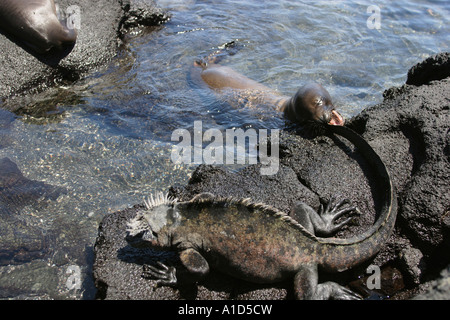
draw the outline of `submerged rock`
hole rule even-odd
[[[46,252],[48,248],[48,239],[39,228],[32,226],[17,217],[20,209],[27,205],[32,205],[36,203],[41,199],[55,200],[65,189],[53,186],[39,181],[31,180],[23,176],[17,165],[7,158],[4,158],[0,160],[0,261],[0,265],[12,263],[22,263],[43,256]]]
[[[63,190],[62,188],[56,187],[39,181],[31,180],[25,177],[14,162],[7,158],[2,158],[0,161],[0,205],[3,209],[0,213],[0,215],[7,214],[7,211],[14,212],[25,206],[36,202],[39,198],[43,197],[52,200],[56,199]]]
[[[450,191],[448,182],[450,173],[449,136],[450,79],[445,71],[442,79],[429,78],[427,65],[412,68],[415,79],[425,79],[426,85],[407,85],[386,90],[384,101],[380,104],[367,109],[352,119],[348,125],[361,134],[381,157],[389,169],[398,193],[399,211],[395,232],[382,250],[370,263],[380,266],[390,265],[396,268],[396,276],[406,280],[406,289],[409,290],[438,275],[437,271],[449,264],[448,247],[449,231],[448,220]],[[302,129],[296,132],[283,131],[280,135],[280,170],[274,176],[260,176],[259,165],[253,165],[235,173],[219,167],[200,165],[194,173],[188,185],[171,188],[170,193],[182,200],[186,200],[201,192],[209,192],[219,196],[248,197],[275,207],[286,212],[297,201],[303,201],[315,208],[333,195],[349,199],[358,206],[363,215],[355,219],[354,223],[338,233],[337,237],[348,237],[362,232],[373,224],[379,199],[371,169],[357,150],[343,138],[328,136],[312,137]],[[142,278],[142,264],[146,261],[153,261],[158,258],[153,251],[140,252],[127,246],[125,239],[125,222],[140,209],[136,207],[106,216],[101,225],[95,247],[94,275],[100,298],[167,299],[189,298],[210,299],[230,299],[235,298],[264,299],[291,298],[292,282],[284,283],[274,288],[270,286],[260,287],[213,273],[195,289],[154,288],[155,281]],[[328,275],[332,279],[347,283],[357,278],[359,274],[351,273]],[[433,61],[442,61],[442,68],[447,68],[447,58],[429,58]],[[174,257],[163,257],[177,263]],[[446,52],[438,57],[449,57]],[[428,68],[437,68],[434,62]],[[363,274],[364,268],[355,271]]]

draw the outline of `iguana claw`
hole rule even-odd
[[[348,199],[344,199],[336,203],[336,197],[333,196],[328,202],[325,207],[321,203],[318,213],[322,221],[320,225],[320,230],[316,230],[320,233],[325,234],[330,234],[334,233],[338,231],[352,220],[352,217],[350,217],[341,222],[336,224],[336,220],[348,213],[359,214],[361,213],[355,206],[351,206],[343,207],[343,206],[351,203]]]
[[[177,284],[176,271],[175,267],[169,267],[162,263],[158,261],[157,264],[159,268],[151,265],[145,264],[143,267],[143,277],[157,280],[157,285],[165,285],[169,286]]]

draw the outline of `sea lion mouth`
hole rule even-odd
[[[343,126],[345,122],[345,120],[337,111],[333,110],[331,112],[331,118],[329,122],[327,123],[330,125],[336,125]]]

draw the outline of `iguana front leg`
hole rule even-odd
[[[321,205],[318,212],[306,204],[301,202],[296,204],[291,211],[290,215],[314,235],[318,235],[329,236],[336,232],[351,221],[352,218],[350,217],[341,222],[336,224],[336,220],[346,214],[351,213],[355,213],[359,214],[359,210],[353,206],[343,207],[350,202],[346,199],[336,202],[336,200],[333,196],[325,206]]]
[[[160,262],[157,263],[159,267],[148,265],[144,265],[144,271],[143,276],[157,280],[157,285],[163,285],[174,286],[178,284],[178,278],[180,278],[180,273],[183,273],[182,277],[184,281],[190,283],[199,281],[202,278],[209,273],[209,266],[207,262],[199,252],[192,248],[188,248],[180,252],[179,256],[182,264],[186,270],[178,270],[174,267],[169,267]]]
[[[294,279],[294,291],[297,299],[302,300],[327,300],[331,299],[340,300],[357,300],[361,299],[361,296],[346,288],[334,282],[318,283],[318,274],[317,265],[310,265],[306,266],[303,266],[297,273]]]
[[[158,267],[146,264],[143,267],[143,277],[147,278],[156,279],[157,281],[157,285],[175,286],[177,283],[176,271],[175,267],[169,267],[164,264],[160,262],[157,262]]]

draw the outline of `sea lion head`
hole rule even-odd
[[[310,83],[301,87],[291,99],[285,112],[288,119],[295,122],[302,123],[309,121],[332,125],[344,125],[345,121],[344,117],[339,114],[335,109],[335,107],[332,102],[331,97],[327,90],[317,83]]]

